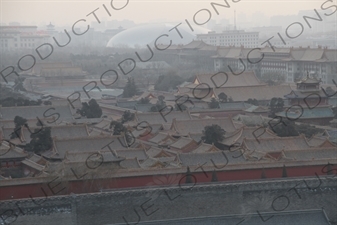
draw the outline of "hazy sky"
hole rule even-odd
[[[218,17],[210,5],[212,1],[220,4],[224,2],[223,0],[130,0],[128,4],[124,9],[117,11],[112,9],[110,5],[111,1],[68,0],[37,0],[33,1],[27,0],[0,0],[1,16],[0,23],[19,22],[24,25],[47,23],[51,22],[59,26],[71,25],[76,21],[80,19],[85,19],[88,21],[95,21],[94,15],[86,16],[97,8],[96,14],[99,19],[114,19],[121,20],[125,19],[132,20],[137,23],[159,20],[176,21],[184,22],[184,19],[193,20],[193,15],[199,10],[206,8],[210,10],[212,14],[212,18],[218,21],[223,18],[232,19],[234,10],[238,11],[236,15],[243,14],[251,15],[259,11],[267,16],[297,14],[299,10],[307,10],[320,9],[321,4],[327,0],[320,1],[316,0],[294,0],[290,1],[284,0],[242,0],[237,3],[233,3],[232,0],[227,0],[231,6],[230,9],[218,7],[220,14]],[[117,8],[126,4],[126,0],[114,0],[114,4]],[[105,4],[111,13],[111,18],[106,12],[102,5]],[[206,16],[205,12],[199,14],[201,20],[203,15]],[[334,3],[328,3],[329,6]]]

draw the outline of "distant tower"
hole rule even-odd
[[[54,26],[55,28],[55,26],[51,24],[51,21],[49,25],[47,25],[47,31],[51,36],[55,31]]]

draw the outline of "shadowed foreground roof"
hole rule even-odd
[[[207,217],[191,218],[186,218],[167,220],[147,222],[141,222],[137,224],[142,225],[179,225],[216,225],[231,224],[254,225],[283,225],[287,224],[306,225],[328,225],[330,224],[324,210],[306,210],[304,211],[275,212],[265,212],[261,214],[261,217],[256,213],[246,215],[247,216],[243,222],[239,223],[245,215],[240,215],[218,216]],[[260,219],[264,217],[265,221]],[[270,218],[268,220],[265,218]]]

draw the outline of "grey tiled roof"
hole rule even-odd
[[[116,157],[109,151],[92,151],[90,152],[67,152],[65,158],[67,161],[74,162],[85,162],[88,160],[95,161],[96,158],[97,162],[108,162],[119,161],[123,159],[122,157]]]
[[[140,168],[140,166],[137,159],[135,158],[133,159],[127,159],[123,160],[120,164],[120,166],[126,169],[131,169]]]
[[[149,157],[155,158],[160,152],[161,154],[162,149],[160,148],[156,148],[158,147],[151,146],[150,149],[147,150],[146,153]]]
[[[142,137],[146,136],[150,134],[154,134],[158,132],[163,129],[163,125],[161,124],[151,124],[151,125],[146,123],[143,123],[133,126],[133,130],[132,132],[133,136],[137,138],[138,137]]]
[[[161,166],[159,167],[164,167],[165,165],[166,164],[157,159],[153,158],[147,158],[147,159],[141,162],[140,163],[140,167],[143,168],[149,168],[154,166],[155,165],[159,164]]]
[[[232,164],[243,163],[247,161],[242,157],[238,157],[239,153],[235,153],[227,151],[223,152],[222,150],[221,152],[217,152],[197,153],[189,153],[179,154],[179,158],[183,166],[198,166],[202,165],[206,166],[210,166],[214,167],[214,166],[211,160],[213,160],[214,164],[219,167],[223,167],[228,161],[228,164]],[[239,158],[234,158],[237,157]]]
[[[291,137],[265,138],[259,138],[258,141],[255,138],[251,139],[244,139],[242,144],[243,148],[253,151],[256,150],[256,151],[265,152],[277,151],[288,150],[303,150],[310,149],[311,147],[307,141],[304,135],[300,135],[300,136]]]
[[[242,142],[244,138],[254,139],[267,138],[271,138],[276,137],[274,138],[279,138],[278,136],[268,129],[267,128],[257,127],[242,127],[242,128],[234,132],[225,134],[225,138],[221,143],[229,146],[233,144],[238,144],[239,146]]]
[[[123,108],[125,108],[134,109],[134,108],[138,101],[122,101],[124,102],[120,101],[122,102],[118,102],[117,101],[116,106]]]
[[[194,149],[191,153],[204,153],[212,151],[219,151],[217,152],[221,151],[213,145],[208,144],[204,143],[201,143],[198,147]]]
[[[106,146],[109,144],[110,148],[115,150],[126,149],[128,148],[126,144],[123,136],[105,136],[101,137],[94,137],[76,138],[54,139],[54,146],[57,153],[63,158],[66,152],[86,152],[91,151],[108,150],[110,149]]]
[[[337,149],[332,148],[324,149],[320,149],[314,148],[316,149],[310,149],[302,151],[284,151],[285,157],[289,159],[298,160],[296,161],[309,160],[319,160],[326,159],[327,162],[331,159],[337,158]]]
[[[227,72],[227,77],[225,74],[221,73],[215,75],[213,74],[197,75],[197,79],[200,84],[205,83],[209,85],[209,87],[213,88],[226,87],[232,87],[253,86],[260,85],[262,84],[253,72],[245,72],[241,74],[238,76],[231,74],[231,72]]]
[[[118,156],[123,157],[127,159],[131,159],[136,158],[139,160],[144,160],[148,157],[145,151],[146,150],[140,149],[129,149],[125,150],[118,150],[116,151]]]
[[[14,120],[12,119],[8,120],[0,120],[0,129],[1,127],[6,128],[15,128]],[[53,123],[46,123],[48,122],[46,121],[51,122],[57,118],[52,119],[50,118],[40,118],[39,116],[40,121],[45,125],[48,126],[53,126],[57,124]],[[39,121],[35,118],[31,119],[27,119],[27,125],[30,127],[36,127],[39,122],[37,122]],[[57,121],[55,122],[60,122],[58,121]]]
[[[253,105],[243,102],[231,102],[221,103],[221,102],[219,103],[220,109],[231,110],[244,110],[248,108]],[[219,95],[221,93],[220,91]]]
[[[331,120],[334,116],[332,109],[329,107],[318,107],[310,109],[308,108],[303,108],[303,110],[298,108],[297,111],[290,111],[292,110],[280,112],[275,115],[279,116],[284,117],[292,119],[298,119],[296,118],[303,119],[323,118],[331,118]]]
[[[138,122],[146,121],[147,122],[150,124],[159,124],[170,123],[174,120],[172,119],[183,120],[189,120],[192,118],[191,117],[188,111],[182,111],[184,112],[177,111],[173,111],[169,113],[162,112],[162,114],[158,113],[160,112],[146,113],[136,113],[136,117]]]
[[[100,122],[94,125],[95,128],[101,129],[105,130],[103,129],[109,129],[109,128],[111,121],[112,120],[106,119],[102,119]]]
[[[293,90],[287,94],[286,94],[283,96],[287,98],[306,99],[316,99],[317,102],[320,102],[323,97],[324,99],[326,95],[324,93],[321,89],[317,90],[310,90],[310,92],[309,92],[305,90]]]
[[[14,120],[15,116],[19,116],[28,119],[36,119],[36,117],[43,118],[47,118],[50,123],[56,119],[57,119],[56,123],[58,123],[62,121],[73,122],[74,120],[69,105],[59,105],[57,106],[31,106],[9,107],[1,107],[0,110],[0,120]],[[58,113],[60,117],[58,119],[58,115],[52,115],[56,118],[54,119],[53,120],[51,115],[57,113]]]
[[[175,138],[170,137],[170,135],[169,134],[162,132],[157,133],[159,134],[156,134],[156,135],[147,141],[158,144],[162,141],[167,138],[173,139]]]
[[[327,139],[327,137],[319,137],[316,136],[312,137],[312,138],[308,140],[309,145],[312,146],[318,146],[324,143]]]
[[[28,156],[28,154],[26,153],[20,148],[12,146],[12,149],[10,149],[10,144],[8,142],[4,141],[3,141],[0,146],[0,159],[8,159],[12,158],[13,159],[17,158],[18,159],[22,158],[22,159]]]
[[[243,124],[247,126],[262,126],[267,125],[271,118],[261,116],[261,115],[252,116],[242,115],[240,114],[236,116],[232,118],[234,119],[232,120],[240,122]]]
[[[291,87],[288,85],[281,85],[277,86],[256,86],[234,87],[225,87],[215,88],[214,91],[218,96],[222,92],[229,96],[235,101],[246,101],[251,98],[253,99],[254,98],[258,100],[269,100],[275,97],[284,99],[285,97],[284,96],[288,94],[292,91]]]
[[[203,134],[201,133],[189,133],[189,137],[196,141],[197,142],[201,141],[202,139]]]
[[[70,138],[87,137],[88,135],[87,129],[86,125],[64,125],[62,126],[52,126],[51,129],[51,135],[52,137],[61,138]],[[23,131],[24,139],[27,143],[30,142],[31,138],[30,139],[31,132],[34,133],[41,129],[41,127],[29,127],[30,131],[26,128],[23,128]]]
[[[151,111],[151,107],[155,106],[155,104],[136,104],[134,107],[134,109],[138,111],[139,112],[149,112]]]
[[[21,163],[38,171],[42,171],[44,170],[46,166],[44,165],[39,164],[28,159],[26,159],[21,162]]]
[[[293,59],[301,61],[314,61],[318,60],[322,58],[324,53],[324,49],[313,49],[307,48],[305,49],[293,49],[291,52],[291,56],[292,54]]]
[[[232,132],[236,130],[237,129],[233,123],[232,119],[230,118],[217,118],[215,119],[195,119],[187,121],[174,121],[172,124],[172,129],[176,131],[178,134],[183,135],[187,135],[190,133],[202,133],[202,132],[206,126],[213,125],[213,124],[218,125],[222,128],[227,132]]]
[[[2,128],[2,138],[7,139],[7,140],[10,139],[10,138],[14,131],[14,128]],[[16,132],[19,134],[19,131]],[[15,136],[16,138],[16,135]]]
[[[170,147],[174,148],[181,149],[188,145],[192,143],[195,143],[195,141],[191,138],[182,137],[180,138],[175,142],[171,144],[170,143]]]

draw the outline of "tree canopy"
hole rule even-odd
[[[176,87],[180,84],[184,82],[184,80],[182,77],[178,76],[176,72],[172,71],[169,71],[169,72],[165,74],[158,77],[158,79],[155,84],[154,89],[157,90],[164,91],[168,91],[171,89],[176,89]]]
[[[157,97],[159,98],[158,99],[156,105],[152,106],[150,110],[152,112],[158,112],[162,110],[166,107],[165,98],[165,97],[161,95]]]
[[[214,125],[206,126],[202,132],[203,135],[202,138],[203,141],[208,144],[217,144],[223,140],[224,140],[225,130],[220,127],[219,125],[213,124]]]
[[[185,105],[183,104],[177,104],[176,102],[175,106],[175,110],[178,111],[185,111],[189,108]]]
[[[53,143],[51,135],[51,128],[49,127],[42,127],[44,128],[37,129],[32,133],[30,137],[32,138],[29,144],[26,145],[25,149],[28,151],[34,152],[36,154],[42,154],[42,153],[51,149],[53,145],[52,143]]]
[[[87,102],[82,103],[82,108],[76,111],[82,115],[80,116],[84,116],[88,118],[100,118],[102,115],[102,110],[94,98],[89,101],[89,105]]]
[[[258,102],[258,100],[254,98],[255,99],[249,98],[246,103],[257,106],[259,105]]]
[[[120,122],[116,121],[112,121],[110,124],[109,128],[112,129],[113,127],[113,135],[120,135],[124,134],[125,136],[125,138],[128,144],[132,144],[133,141],[134,143],[134,139],[132,135],[128,129]]]
[[[138,88],[135,83],[134,78],[131,78],[129,77],[126,85],[123,90],[123,97],[129,98],[127,97],[132,97],[138,93]]]
[[[138,102],[138,104],[149,104],[150,103],[150,99],[147,97],[145,98],[141,98]]]
[[[282,98],[272,98],[270,104],[270,108],[271,116],[274,117],[275,117],[275,114],[282,111],[284,106],[284,102]]]
[[[212,98],[210,104],[209,102],[209,106],[212,110],[213,109],[221,107],[219,106],[219,102],[214,98]]]
[[[285,81],[285,77],[281,72],[277,71],[270,71],[263,74],[262,73],[261,80],[268,83],[268,85],[272,85],[271,86],[282,83]]]
[[[301,134],[304,134],[307,138],[311,138],[312,136],[323,132],[323,129],[315,128],[317,127],[307,124],[297,124],[293,121],[289,120],[285,120],[281,122],[278,121],[273,123],[269,124],[271,129],[275,132],[278,136],[283,137],[297,136]]]
[[[16,138],[20,138],[20,135],[22,126],[23,126],[27,123],[27,119],[24,118],[19,116],[15,116],[14,121],[15,127],[13,132],[10,137],[12,139]]]
[[[223,102],[228,102],[228,96],[223,92],[218,95],[220,102],[225,103]]]
[[[278,136],[283,137],[298,136],[299,134],[297,130],[295,128],[295,124],[294,122],[289,120],[286,120],[285,119],[284,124],[281,122],[269,123],[271,130],[277,134]]]
[[[134,120],[135,116],[135,114],[130,112],[128,109],[127,111],[126,111],[123,113],[121,123],[124,124],[126,122]]]

